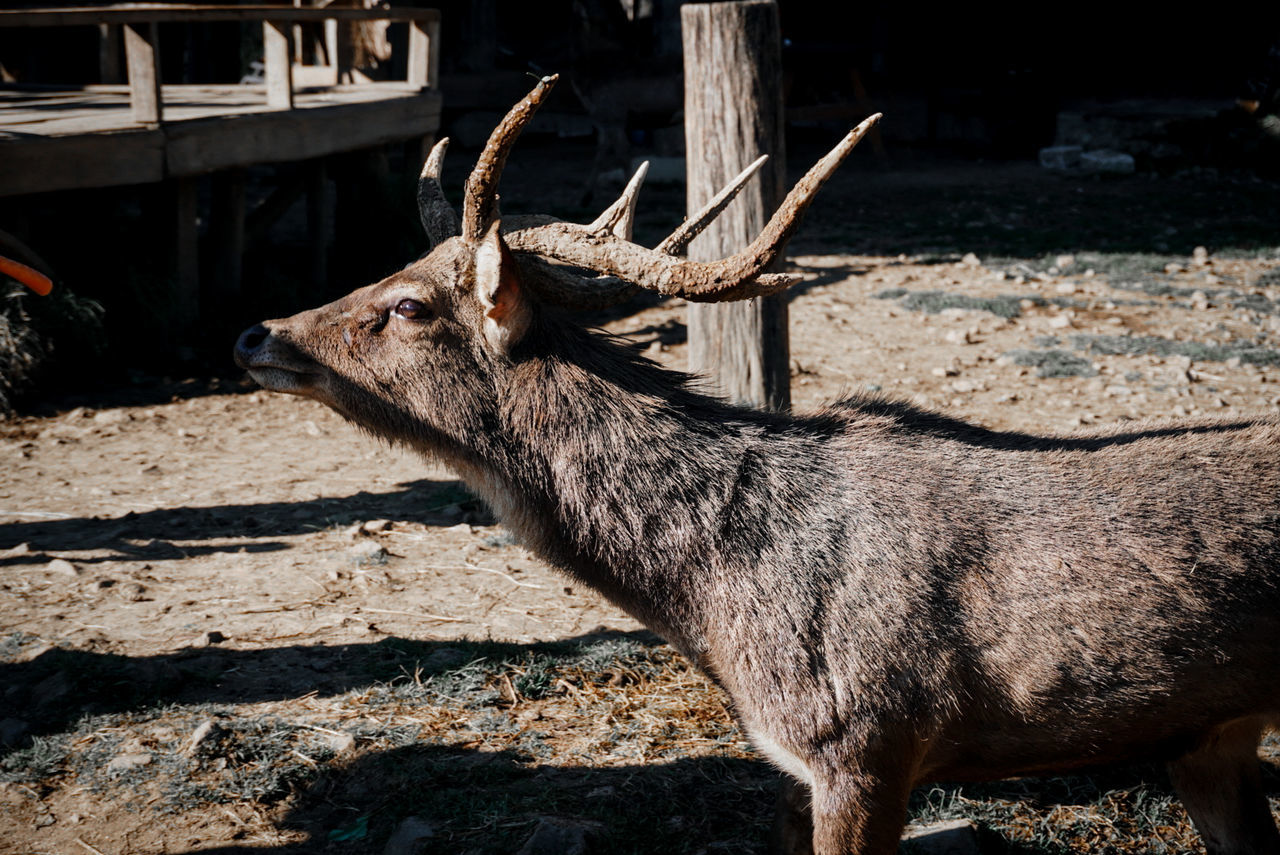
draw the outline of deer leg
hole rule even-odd
[[[1257,747],[1264,722],[1257,718],[1236,720],[1211,732],[1196,748],[1169,764],[1170,779],[1203,840],[1210,855],[1280,855],[1280,838],[1262,787]]]
[[[892,855],[896,853],[905,823],[911,783],[904,771],[910,760],[904,756],[889,765],[877,767],[874,774],[865,765],[861,768],[844,768],[816,781],[814,788],[812,811],[814,829],[813,842],[813,855]]]

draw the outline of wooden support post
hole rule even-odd
[[[722,215],[690,246],[689,258],[704,261],[719,259],[742,249],[759,233],[784,196],[785,164],[778,9],[772,0],[684,5],[682,10],[688,210],[699,209],[739,171],[764,152],[771,160]],[[721,394],[735,402],[782,412],[790,406],[787,296],[783,294],[768,298],[720,304],[689,304],[688,320],[691,370],[706,375]]]
[[[172,327],[179,336],[189,333],[198,325],[200,305],[198,231],[198,180],[192,176],[172,180],[176,219],[175,238],[175,280],[172,298]]]
[[[423,22],[418,20],[410,20],[408,24],[408,69],[407,82],[412,86],[423,88],[429,86],[429,66],[435,46],[430,40],[430,36]]]
[[[244,168],[228,169],[214,176],[210,218],[210,239],[212,258],[212,280],[206,298],[210,305],[225,309],[229,303],[239,299],[241,292],[245,230],[245,197],[246,175]]]
[[[154,22],[123,24],[131,104],[134,120],[141,124],[155,125],[163,120],[162,107],[160,73],[158,54],[158,28]]]
[[[279,109],[293,109],[292,60],[290,47],[291,27],[290,22],[272,21],[263,21],[263,36],[266,86],[268,106]]]
[[[118,84],[122,82],[120,65],[121,35],[121,28],[119,24],[100,23],[98,27],[99,33],[99,58],[100,82],[104,84]]]

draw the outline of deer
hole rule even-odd
[[[234,359],[263,388],[320,401],[366,431],[448,464],[528,548],[651,627],[725,689],[744,732],[797,787],[786,827],[803,829],[798,847],[822,855],[879,855],[896,851],[912,788],[931,782],[990,780],[1141,761],[1166,762],[1172,784],[1211,854],[1280,853],[1280,837],[1268,806],[1256,747],[1280,706],[1280,423],[1269,417],[1134,423],[1047,436],[996,430],[878,396],[853,396],[808,413],[755,412],[704,394],[690,377],[661,367],[618,340],[583,327],[565,307],[604,304],[643,289],[698,302],[744,299],[786,289],[797,277],[768,271],[814,196],[880,115],[856,126],[798,182],[756,239],[738,254],[711,263],[686,260],[683,249],[746,180],[742,175],[653,249],[631,241],[638,179],[592,224],[499,215],[496,187],[514,141],[556,79],[547,76],[498,124],[466,182],[460,217],[438,183],[446,139],[431,150],[418,185],[419,212],[433,249],[401,271],[326,305],[249,328],[236,343]]]

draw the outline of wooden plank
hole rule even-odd
[[[125,132],[48,138],[32,137],[0,138],[0,196],[7,196],[70,189],[114,186],[158,182],[165,177],[165,137],[159,130],[137,129]]]
[[[140,124],[158,124],[162,119],[162,107],[158,50],[158,28],[155,22],[147,23],[129,23],[124,26],[124,39],[126,51],[131,106],[134,121]]]
[[[290,45],[291,25],[281,21],[263,21],[263,32],[266,93],[268,106],[277,109],[290,110],[294,105],[293,97],[292,64]]]
[[[429,85],[429,73],[432,45],[428,31],[422,22],[409,22],[408,29],[408,69],[407,82],[413,86],[425,88]]]
[[[224,168],[258,163],[297,161],[396,141],[439,130],[441,99],[438,93],[428,90],[418,95],[387,100],[239,116],[233,119],[214,119],[165,125],[168,142],[166,161],[168,174],[176,176],[198,174]]]
[[[128,4],[108,7],[72,7],[61,9],[0,10],[0,27],[91,26],[106,23],[122,24],[155,23],[200,23],[230,21],[247,22],[273,20],[296,22],[319,22],[329,19],[356,21],[387,20],[398,22],[439,20],[440,14],[437,9],[397,8],[390,9],[324,8],[263,5],[245,6],[144,5]]]
[[[439,73],[441,50],[441,24],[439,18],[427,20],[428,46],[429,52],[427,86],[433,89],[439,89]]]
[[[691,212],[703,207],[731,178],[762,153],[771,154],[771,160],[720,217],[690,245],[689,258],[700,261],[718,260],[744,248],[761,230],[782,199],[785,172],[778,9],[773,2],[750,1],[684,5],[681,10],[685,71],[685,121],[688,172],[686,201]],[[719,392],[737,403],[781,411],[790,405],[788,318],[786,294],[768,298],[717,304],[690,303],[688,311],[690,369],[707,375]]]

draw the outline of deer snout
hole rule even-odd
[[[257,324],[241,334],[234,348],[233,356],[236,364],[247,371],[253,379],[266,389],[304,395],[314,394],[314,387],[320,368],[317,364],[265,324]]]
[[[238,367],[246,369],[251,368],[253,355],[260,349],[270,334],[270,330],[264,325],[260,323],[249,328],[242,333],[236,343],[234,350],[234,359]]]

